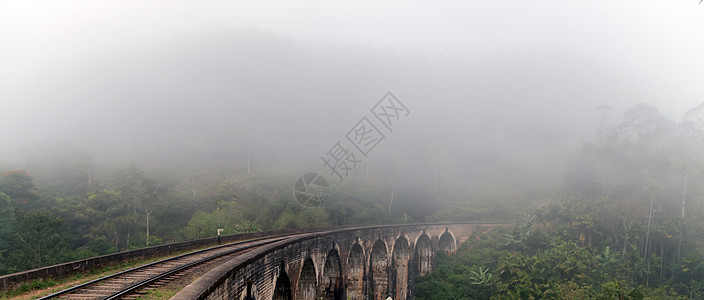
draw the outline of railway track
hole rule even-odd
[[[38,299],[78,299],[82,300],[95,299],[136,299],[151,289],[155,289],[186,275],[195,269],[213,267],[225,262],[236,256],[262,246],[297,236],[298,234],[285,235],[266,237],[219,246],[177,256],[134,268],[78,285]]]

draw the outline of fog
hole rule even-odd
[[[0,0],[0,275],[156,245],[246,233],[411,223],[477,222],[465,244],[452,256],[430,254],[405,232],[389,247],[388,267],[378,273],[376,256],[378,241],[361,241],[370,262],[362,270],[363,280],[327,275],[326,297],[363,282],[364,288],[407,279],[417,299],[542,295],[555,298],[673,298],[704,299],[704,4],[699,0],[673,0],[391,1],[152,1]],[[49,292],[60,278],[29,282],[11,291],[0,290],[0,298],[36,288]],[[163,296],[173,292],[171,283],[152,294]],[[439,275],[416,277],[427,266]],[[431,250],[446,251],[434,235]],[[371,298],[386,296],[370,290]]]
[[[123,1],[105,2],[81,1],[17,1],[0,3],[0,162],[9,167],[22,167],[28,150],[54,144],[69,145],[90,154],[97,163],[137,163],[146,169],[247,159],[262,166],[321,171],[320,158],[349,131],[390,90],[411,111],[362,164],[389,176],[430,172],[443,166],[460,170],[464,175],[481,177],[480,169],[501,165],[541,172],[559,167],[582,142],[592,138],[601,121],[594,108],[609,105],[613,122],[620,120],[624,110],[642,102],[654,106],[674,122],[704,100],[704,10],[695,1],[535,1],[522,2],[462,1],[439,3],[358,1],[336,5],[323,1],[284,2],[254,2]]]

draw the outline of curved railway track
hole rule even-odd
[[[188,274],[192,269],[216,266],[236,256],[262,246],[297,236],[297,234],[284,235],[265,237],[233,243],[197,251],[162,260],[97,279],[52,294],[39,299],[79,299],[83,300],[92,299],[136,299],[150,289],[157,288]]]

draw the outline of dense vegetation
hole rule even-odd
[[[472,194],[473,202],[463,201],[468,193],[457,193],[461,181],[437,181],[433,193],[414,186],[386,183],[379,174],[358,172],[340,184],[332,182],[330,196],[321,207],[303,208],[292,196],[293,185],[301,173],[278,166],[248,166],[246,162],[223,159],[187,168],[151,166],[149,172],[134,164],[123,165],[94,163],[90,155],[74,148],[60,145],[34,148],[30,153],[23,169],[0,169],[0,275],[77,259],[171,242],[216,236],[218,228],[222,228],[224,235],[264,230],[442,220],[483,219],[487,220],[514,219],[522,210],[506,210],[511,201],[495,202],[495,198],[506,198],[505,189]],[[529,203],[514,205],[514,207],[530,207]]]
[[[689,111],[683,122],[676,124],[667,120],[651,107],[640,105],[629,110],[624,120],[616,126],[599,129],[597,140],[586,142],[576,155],[563,181],[560,200],[540,208],[524,217],[512,230],[494,231],[478,245],[464,245],[456,257],[440,257],[436,270],[431,275],[418,279],[417,294],[423,299],[704,299],[704,193],[703,178],[704,137],[701,120],[701,107]]]
[[[135,165],[114,168],[102,176],[91,174],[92,179],[79,172],[73,177],[63,172],[75,168],[73,161],[69,166],[58,166],[56,176],[36,185],[33,177],[26,171],[12,170],[0,172],[0,274],[9,273],[76,259],[170,242],[216,236],[218,227],[224,229],[223,234],[229,234],[286,228],[321,227],[352,222],[367,223],[386,223],[394,221],[390,212],[363,201],[363,194],[359,193],[360,199],[346,201],[346,205],[334,205],[305,209],[291,199],[292,179],[283,174],[267,174],[265,170],[256,170],[259,175],[243,175],[235,169],[218,169],[200,170],[194,173],[165,175],[157,173],[152,177]],[[37,169],[38,178],[47,178],[46,169]]]

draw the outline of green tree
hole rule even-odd
[[[67,256],[68,246],[64,225],[64,221],[62,218],[48,210],[31,210],[28,212],[18,211],[15,217],[15,221],[13,227],[15,247],[12,253],[12,258],[20,269],[26,269],[39,267],[60,262]]]
[[[214,216],[211,214],[203,212],[196,212],[193,216],[185,228],[184,227],[181,231],[186,239],[198,239],[208,237],[212,237],[217,235],[218,226]]]
[[[0,174],[0,191],[8,196],[12,201],[14,206],[25,211],[34,208],[40,208],[45,204],[41,202],[40,197],[35,193],[36,188],[33,182],[33,177],[28,175],[25,171],[17,170],[12,170]]]
[[[12,225],[14,222],[14,210],[10,198],[4,193],[0,192],[0,274],[5,274],[11,272],[10,263],[8,259],[9,252],[12,248]]]

